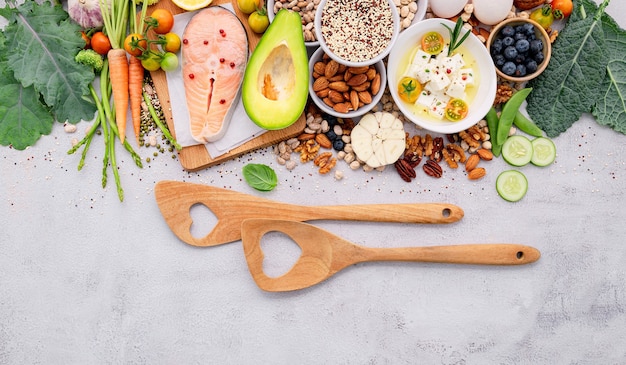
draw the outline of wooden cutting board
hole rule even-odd
[[[185,147],[178,152],[179,161],[185,170],[195,171],[207,168],[237,157],[257,149],[267,147],[279,143],[279,142],[299,135],[305,127],[306,120],[304,112],[293,125],[280,130],[269,131],[235,148],[223,155],[213,158],[209,154],[204,145],[198,145]],[[162,108],[169,129],[175,137],[175,132],[172,115],[171,103],[168,90],[165,72],[160,70],[152,73],[151,74]],[[214,0],[211,6],[226,4],[231,3],[236,14],[242,22],[247,32],[250,51],[254,50],[260,39],[260,35],[253,32],[249,27],[247,21],[247,15],[239,11],[235,0]],[[157,3],[149,8],[147,14],[150,14],[155,8],[164,8],[169,9],[172,13],[177,14],[185,12],[170,1],[172,0],[161,0]]]

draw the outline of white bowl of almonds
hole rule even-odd
[[[373,65],[381,61],[388,55],[400,32],[400,18],[394,0],[373,0],[369,1],[353,0],[321,0],[317,8],[314,27],[320,46],[328,56],[338,62],[347,66],[356,67]]]
[[[380,101],[383,95],[387,79],[385,64],[381,60],[374,65],[362,66],[349,66],[339,63],[327,55],[322,48],[318,48],[311,57],[309,63],[309,93],[311,98],[321,111],[333,116],[343,118],[353,118],[360,117],[374,108]]]
[[[283,8],[295,11],[300,13],[302,21],[302,27],[305,44],[305,46],[312,48],[317,48],[319,45],[314,27],[315,27],[314,20],[316,11],[318,6],[319,0],[267,0],[265,3],[269,20],[272,22],[277,12]]]

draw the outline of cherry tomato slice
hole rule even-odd
[[[445,109],[445,117],[449,120],[454,122],[459,121],[463,119],[467,116],[468,112],[468,105],[464,100],[456,98],[452,98],[448,103]]]
[[[436,55],[442,52],[444,47],[444,40],[443,36],[439,33],[435,31],[432,31],[427,33],[422,37],[421,42],[421,46],[423,51],[427,53],[432,55]]]
[[[414,103],[418,99],[419,95],[422,90],[422,87],[418,80],[412,77],[405,76],[401,78],[398,84],[398,94],[400,99],[408,103]]]

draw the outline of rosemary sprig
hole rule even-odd
[[[466,40],[470,33],[470,30],[466,31],[461,37],[461,33],[463,28],[463,21],[460,16],[456,22],[454,30],[445,24],[441,24],[448,29],[450,36],[450,43],[448,51],[448,56],[450,56],[454,51],[456,49]]]

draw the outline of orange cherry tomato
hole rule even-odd
[[[92,49],[101,55],[105,56],[112,47],[109,38],[102,32],[95,32],[91,38],[90,44]]]
[[[168,33],[172,30],[174,23],[174,17],[171,11],[166,9],[160,8],[153,11],[150,17],[156,21],[153,29],[155,33],[160,34],[164,34]]]
[[[445,109],[445,117],[449,120],[454,122],[459,121],[463,119],[467,116],[468,112],[468,104],[464,100],[456,98],[452,98],[448,103]]]
[[[124,43],[124,48],[127,53],[136,57],[141,56],[147,47],[147,42],[145,38],[141,34],[135,33],[131,33],[125,38]]]
[[[444,40],[443,36],[439,33],[435,31],[432,31],[427,33],[422,37],[421,42],[421,46],[423,51],[427,53],[432,55],[436,55],[442,52],[444,48]]]

